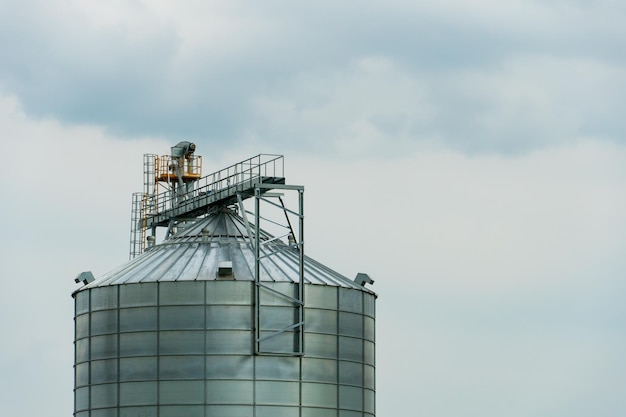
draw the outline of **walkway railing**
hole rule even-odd
[[[179,187],[177,193],[167,192],[155,195],[145,214],[147,228],[162,224],[173,218],[196,214],[199,210],[203,210],[212,205],[225,203],[231,201],[235,202],[237,193],[245,193],[252,190],[255,184],[265,182],[275,182],[280,179],[284,180],[284,159],[282,155],[261,154],[242,161],[186,184],[182,190]]]

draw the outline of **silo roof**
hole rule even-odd
[[[95,280],[80,289],[134,283],[211,280],[220,280],[226,277],[218,276],[218,266],[223,262],[232,262],[232,276],[225,278],[241,281],[255,281],[255,254],[243,218],[231,209],[226,208],[204,218],[194,220],[189,226],[123,265]],[[272,252],[271,256],[262,257],[260,276],[261,281],[288,282],[297,282],[299,278],[299,255],[297,249],[291,248],[285,243],[277,239],[267,246],[261,245],[264,254]],[[304,283],[352,288],[372,292],[357,283],[309,257],[304,256]],[[259,237],[263,241],[268,241],[274,237],[262,230]]]

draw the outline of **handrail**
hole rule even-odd
[[[284,159],[282,155],[268,154],[259,154],[203,177],[193,182],[194,188],[184,194],[175,196],[170,193],[163,193],[154,196],[154,201],[153,210],[145,215],[149,216],[157,215],[166,211],[174,208],[181,202],[196,197],[237,186],[245,182],[257,179],[263,177],[284,177]]]

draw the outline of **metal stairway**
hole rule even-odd
[[[146,248],[147,230],[152,230],[152,237],[157,227],[168,227],[168,230],[177,223],[201,216],[216,208],[238,203],[238,199],[246,199],[255,195],[255,191],[260,185],[262,193],[285,184],[284,169],[284,159],[282,155],[260,154],[242,161],[203,177],[188,181],[181,186],[168,177],[164,180],[162,171],[155,170],[155,161],[159,162],[159,156],[147,153],[144,157],[144,191],[133,195],[131,218],[130,249],[129,258],[132,259],[142,253]]]
[[[197,217],[208,212],[213,207],[219,207],[237,203],[237,193],[244,199],[253,196],[255,187],[260,184],[285,184],[284,171],[284,160],[282,155],[260,154],[201,178],[193,183],[193,189],[176,195],[169,193],[155,196],[153,209],[152,213],[146,213],[144,227],[149,228],[160,226],[167,226],[172,220]]]

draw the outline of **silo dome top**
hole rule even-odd
[[[95,280],[79,290],[96,287],[135,283],[179,281],[225,280],[255,281],[255,253],[244,219],[233,210],[228,208],[223,208],[217,212],[197,220],[190,225],[161,243],[153,246],[127,263]],[[260,248],[271,246],[274,254],[263,259],[260,268],[260,280],[268,282],[298,282],[299,258],[297,249],[261,230],[260,240],[266,243]],[[352,288],[370,292],[370,290],[305,255],[304,260],[304,283]]]
[[[133,193],[131,221],[130,261],[99,278],[78,276],[75,281],[85,285],[76,292],[91,288],[135,283],[189,281],[214,281],[218,280],[315,284],[355,289],[375,294],[363,285],[374,282],[364,273],[352,280],[304,255],[304,235],[303,186],[285,184],[283,155],[260,154],[202,177],[202,161],[200,156],[195,154],[195,145],[189,142],[181,142],[172,149],[171,155],[144,154],[144,192]],[[295,197],[297,202],[297,208],[288,208],[281,197],[285,195]],[[242,202],[249,198],[254,199],[254,211],[248,211]],[[280,236],[275,237],[263,230],[265,225],[271,229],[278,227]],[[157,244],[157,228],[166,228],[163,240]],[[280,220],[266,215],[279,213]],[[264,215],[259,214],[263,205]]]

